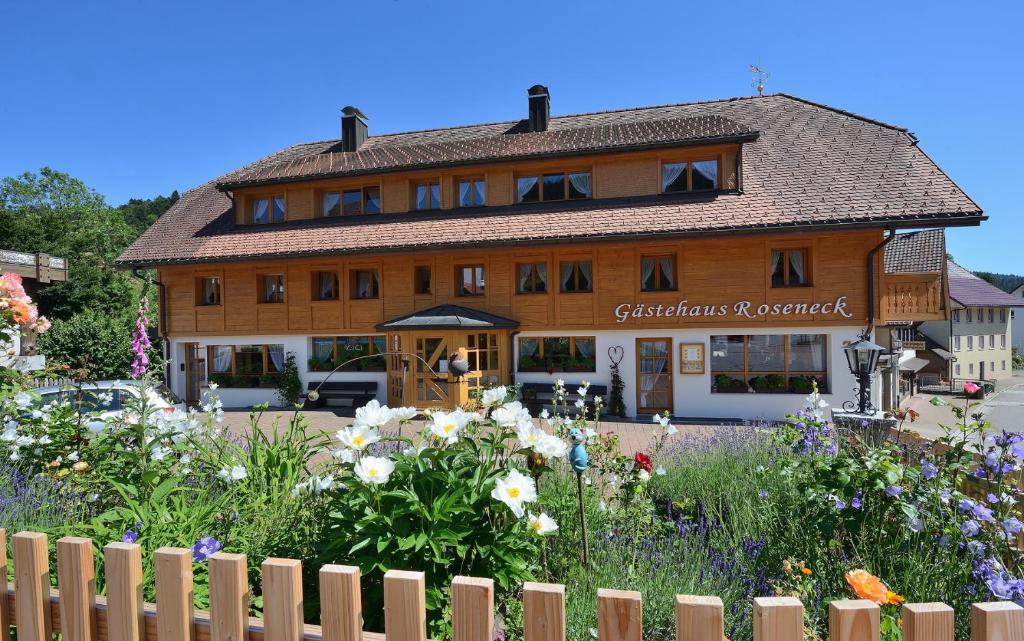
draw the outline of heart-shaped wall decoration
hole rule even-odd
[[[624,356],[624,350],[622,346],[616,345],[608,348],[608,355],[611,361],[613,367],[618,366],[622,360]]]

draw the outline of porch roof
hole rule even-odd
[[[380,323],[375,327],[379,331],[387,331],[425,329],[512,329],[518,327],[518,321],[499,316],[475,309],[449,304],[443,304]]]

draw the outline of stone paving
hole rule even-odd
[[[1024,372],[1015,372],[1012,378],[996,382],[996,391],[980,401],[972,401],[971,413],[981,412],[986,419],[991,421],[996,431],[1024,432]],[[920,413],[920,417],[912,424],[906,424],[905,428],[917,432],[924,438],[935,439],[944,435],[941,424],[951,425],[956,421],[949,406],[936,406],[931,403],[932,398],[937,396],[947,403],[962,406],[966,403],[963,394],[939,395],[920,393],[911,397],[904,403],[904,407],[912,409]]]

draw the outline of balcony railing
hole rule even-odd
[[[915,321],[944,320],[948,317],[941,274],[929,273],[924,274],[914,273],[884,274],[880,306],[883,322],[900,321]]]

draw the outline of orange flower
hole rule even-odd
[[[889,595],[896,593],[891,593],[882,581],[877,577],[862,569],[849,571],[846,575],[846,580],[857,597],[871,601],[881,605],[890,603]]]
[[[810,568],[804,567],[800,569],[802,570],[801,571],[804,575],[809,576],[813,574],[812,570]]]
[[[888,604],[899,604],[905,602],[905,598],[892,591],[887,591],[886,596]]]

